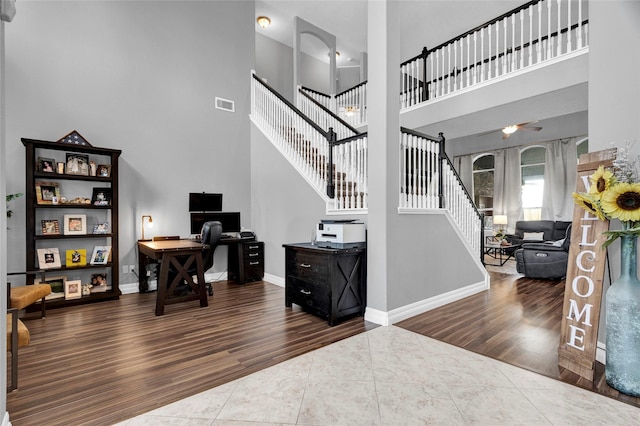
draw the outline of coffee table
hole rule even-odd
[[[499,242],[486,242],[484,246],[485,250],[485,254],[497,260],[497,263],[489,263],[485,262],[485,265],[498,266],[503,266],[509,259],[513,258],[516,249],[522,245],[520,244],[503,244]]]

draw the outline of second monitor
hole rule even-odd
[[[207,213],[191,213],[191,234],[199,234],[205,222],[212,221],[219,221],[222,225],[222,233],[239,233],[241,229],[241,225],[240,212],[209,212]]]

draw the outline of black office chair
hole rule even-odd
[[[205,272],[213,266],[214,260],[214,252],[218,245],[222,235],[222,223],[218,221],[204,222],[201,233],[201,243],[209,246],[209,249],[203,252],[203,266]],[[176,269],[170,264],[167,284],[170,285],[170,284],[178,273]],[[176,292],[180,293],[187,292],[191,289],[185,282],[183,285],[177,285]],[[207,289],[209,296],[213,296],[213,288],[211,283],[206,283]],[[196,275],[197,271],[195,263],[187,272],[191,275]]]

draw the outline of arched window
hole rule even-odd
[[[577,157],[579,160],[580,155],[585,154],[589,152],[588,139],[588,137],[585,138],[580,140],[576,142],[577,148]]]
[[[534,146],[524,149],[521,153],[522,199],[522,204],[524,220],[540,220],[542,215],[543,190],[544,186],[545,154],[545,147]]]
[[[491,154],[486,154],[477,158],[473,163],[473,193],[474,201],[479,211],[483,213],[488,217],[493,215],[494,178],[495,157]]]

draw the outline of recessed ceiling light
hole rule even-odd
[[[264,29],[270,26],[271,22],[270,18],[269,18],[265,16],[260,16],[257,18],[257,22],[260,26],[260,27]]]

